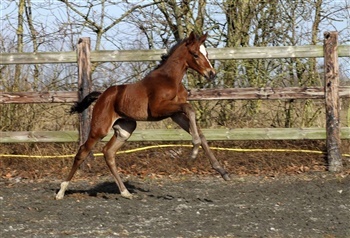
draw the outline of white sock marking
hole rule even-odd
[[[59,191],[56,196],[57,201],[58,200],[63,199],[65,192],[69,184],[69,182],[67,181],[65,181],[61,183],[61,187]]]

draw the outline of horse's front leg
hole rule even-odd
[[[201,140],[202,147],[208,156],[213,169],[214,169],[221,174],[220,175],[224,178],[223,179],[227,181],[230,180],[229,174],[227,172],[220,164],[212,152],[210,148],[204,135],[201,131],[202,130],[198,129]]]
[[[198,127],[196,126],[195,128],[201,144],[205,152],[208,156],[210,162],[213,169],[220,173],[224,180],[230,180],[229,174],[226,171],[220,164],[210,149],[210,148],[204,135]],[[172,116],[172,120],[185,130],[190,133],[191,129],[191,125],[190,120],[185,114],[181,113],[178,113]],[[192,151],[192,159],[194,154],[197,156],[198,152],[199,144],[197,148],[195,145]]]
[[[197,125],[196,121],[196,117],[194,111],[191,106],[192,105],[187,104],[190,106],[186,109],[185,113],[178,113],[174,114],[171,118],[175,122],[182,128],[186,131],[190,133],[192,136],[193,149],[192,152],[192,158],[196,158],[197,154],[198,154],[199,146],[202,145],[202,147],[209,158],[210,163],[213,169],[220,173],[224,180],[231,180],[228,174],[226,171],[220,164],[213,153],[210,149],[207,141],[204,135]]]
[[[177,113],[172,116],[172,120],[178,124],[178,125],[190,134],[191,134],[192,138],[192,142],[193,146],[192,151],[191,158],[194,159],[198,156],[199,148],[202,142],[199,133],[198,126],[197,126],[195,113],[191,105],[190,104],[186,104],[183,108],[184,113]]]

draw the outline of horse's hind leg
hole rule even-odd
[[[117,170],[115,159],[115,154],[118,149],[125,143],[137,126],[135,121],[130,121],[122,119],[118,119],[112,128],[116,131],[114,135],[106,145],[103,149],[105,160],[110,170],[119,189],[122,197],[130,199],[132,198],[132,196],[125,186],[121,179]]]
[[[82,145],[80,147],[74,159],[73,165],[65,181],[61,183],[61,186],[59,191],[56,196],[56,199],[63,199],[66,190],[68,186],[70,181],[73,177],[79,167],[86,158],[87,158],[93,147],[100,139],[101,138],[95,138],[90,135],[86,142]]]
[[[230,180],[230,178],[227,172],[226,171],[220,164],[210,149],[206,139],[204,135],[198,127],[196,127],[197,132],[200,138],[202,147],[208,156],[210,162],[213,169],[220,173],[224,180]],[[185,114],[181,113],[178,113],[172,116],[172,120],[175,122],[186,131],[190,133],[190,124],[191,126],[190,120]]]

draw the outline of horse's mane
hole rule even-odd
[[[163,65],[167,60],[174,52],[185,40],[185,39],[181,40],[180,40],[168,50],[166,54],[164,54],[161,56],[161,60],[159,64],[157,65],[155,69],[157,69]]]

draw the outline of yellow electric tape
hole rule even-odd
[[[325,152],[314,150],[280,149],[247,149],[231,148],[213,147],[209,147],[213,150],[229,151],[240,152],[283,152],[302,153],[306,153],[325,154]],[[144,147],[127,150],[121,151],[119,151],[115,154],[122,154],[133,153],[146,150],[153,149],[161,148],[174,147],[192,147],[192,145],[191,145],[166,144],[168,145],[160,145],[146,146]],[[60,155],[45,155],[47,156],[41,155],[18,155],[0,154],[0,157],[5,158],[38,158],[42,159],[49,158],[65,158],[74,157],[75,155],[76,154]],[[103,154],[101,153],[94,153],[94,156],[98,157],[99,156],[103,156]],[[350,154],[342,154],[343,157],[350,157]]]

